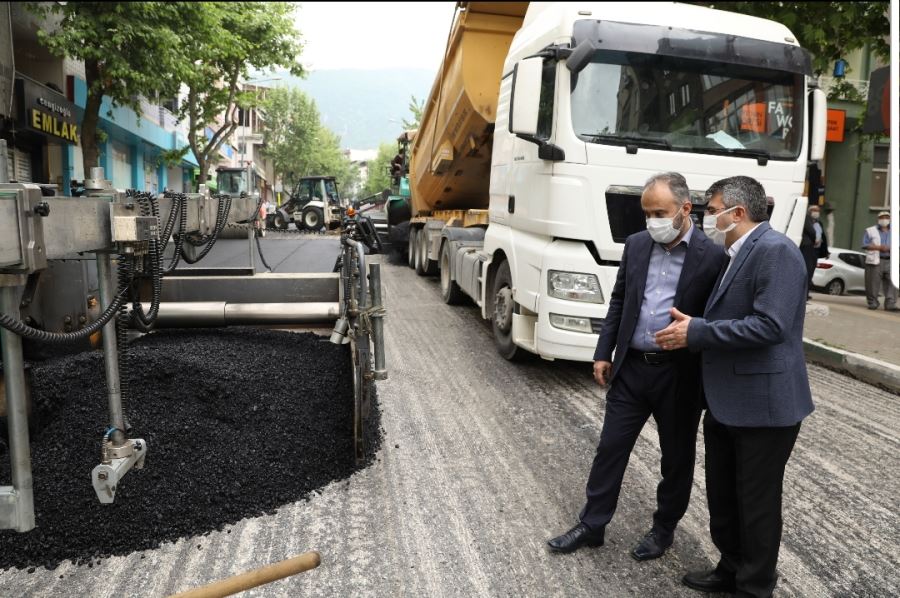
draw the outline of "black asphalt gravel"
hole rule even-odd
[[[309,497],[309,492],[354,473],[352,435],[352,382],[348,346],[336,346],[313,334],[236,328],[215,330],[161,331],[146,336],[132,345],[134,367],[128,377],[130,392],[124,410],[132,428],[131,438],[145,438],[149,447],[145,468],[129,472],[118,486],[115,504],[101,506],[92,487],[89,472],[99,463],[101,439],[108,421],[102,352],[94,351],[35,364],[33,394],[37,428],[31,440],[37,528],[27,533],[0,530],[0,569],[45,567],[52,569],[65,560],[91,565],[103,557],[128,554],[182,538],[199,536],[246,518],[274,512],[279,506]],[[374,397],[368,431],[370,464],[381,442],[380,411]],[[9,460],[5,450],[0,450],[0,484],[10,483]]]

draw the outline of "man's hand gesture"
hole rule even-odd
[[[655,342],[664,350],[675,350],[687,347],[687,333],[691,317],[682,313],[677,309],[673,307],[670,311],[674,321],[664,329],[655,334]]]

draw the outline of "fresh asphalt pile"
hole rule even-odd
[[[282,505],[308,497],[313,490],[353,474],[352,409],[352,381],[348,345],[337,346],[316,335],[244,328],[160,332],[147,335],[133,344],[130,369],[122,383],[128,388],[124,408],[131,438],[145,438],[149,447],[144,469],[130,471],[118,487],[114,504],[100,505],[91,484],[90,472],[100,461],[100,448],[108,417],[102,352],[73,355],[33,365],[35,426],[31,439],[36,528],[28,533],[0,530],[0,569],[44,567],[51,569],[66,559],[92,566],[99,558],[153,548],[165,542],[206,534],[246,518],[272,512]],[[368,462],[373,460],[381,439],[379,408],[373,397],[368,438]],[[1,447],[0,483],[10,483],[9,458]]]

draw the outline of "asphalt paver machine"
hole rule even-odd
[[[90,477],[100,503],[113,503],[117,487],[131,468],[152,467],[152,450],[142,438],[128,438],[119,363],[129,337],[163,327],[197,327],[307,325],[332,328],[331,342],[348,345],[353,368],[353,436],[357,464],[365,459],[365,426],[375,382],[386,378],[383,344],[383,307],[379,263],[366,263],[371,236],[351,209],[341,211],[341,252],[335,272],[282,274],[177,268],[179,262],[197,263],[207,255],[226,225],[242,224],[251,229],[260,212],[258,197],[211,194],[202,187],[200,193],[168,193],[160,195],[114,189],[100,168],[92,169],[82,197],[44,197],[36,184],[6,183],[0,170],[0,338],[2,345],[4,407],[11,464],[12,486],[0,486],[0,529],[27,531],[35,527],[28,416],[28,389],[22,339],[39,344],[78,344],[103,346],[108,414],[105,434],[97,440],[99,461]],[[90,293],[92,279],[100,292]],[[36,291],[46,300],[33,302]]]

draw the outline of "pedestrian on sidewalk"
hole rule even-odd
[[[816,267],[818,258],[828,258],[828,250],[827,241],[823,227],[820,221],[820,206],[814,204],[809,207],[803,228],[800,249],[805,261],[807,273],[807,300],[811,299],[809,291],[812,287],[812,280]]]
[[[606,527],[612,519],[631,452],[640,433],[650,415],[656,422],[659,439],[662,477],[657,489],[657,508],[651,529],[630,553],[638,561],[661,557],[673,542],[675,528],[688,507],[694,471],[696,437],[701,410],[699,356],[688,351],[664,352],[654,339],[654,333],[671,322],[670,308],[675,307],[686,313],[700,316],[726,258],[722,250],[691,222],[690,190],[683,176],[673,172],[654,175],[645,184],[640,201],[648,229],[628,236],[607,313],[595,350],[594,378],[602,386],[610,385],[600,439],[586,485],[586,501],[575,528],[547,542],[551,551],[569,553],[583,546],[602,546]]]
[[[751,177],[737,176],[717,181],[709,190],[704,228],[712,239],[723,239],[730,258],[701,317],[692,317],[672,308],[674,322],[655,336],[662,349],[701,351],[703,391],[707,408],[704,425],[706,483],[711,537],[721,556],[715,569],[685,574],[682,582],[693,589],[708,592],[731,592],[743,597],[771,597],[777,581],[776,569],[782,534],[782,497],[784,473],[803,419],[814,410],[802,343],[805,308],[805,288],[796,282],[806,273],[803,258],[795,243],[768,225],[766,192],[760,183]]]
[[[877,224],[866,229],[863,236],[862,246],[866,253],[865,281],[868,309],[874,310],[879,307],[879,291],[883,292],[885,299],[884,307],[886,311],[896,312],[900,310],[897,304],[898,289],[892,283],[890,279],[890,256],[891,244],[890,213],[882,210],[877,217]]]

